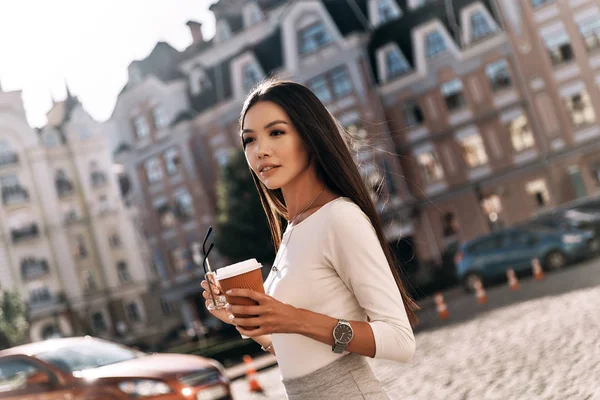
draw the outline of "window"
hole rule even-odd
[[[588,93],[585,90],[581,92],[568,97],[565,100],[565,104],[573,124],[576,128],[594,123],[596,120],[595,112]]]
[[[168,122],[165,110],[163,106],[158,105],[153,108],[152,113],[154,125],[157,129],[160,129],[166,126]]]
[[[494,33],[495,30],[490,24],[483,13],[482,11],[477,11],[472,14],[470,19],[471,25],[471,36],[473,41],[479,40]]]
[[[163,299],[161,299],[161,307],[163,315],[164,316],[169,316],[173,314],[174,308],[173,304],[170,302],[166,301]]]
[[[347,71],[346,67],[339,67],[331,72],[331,80],[334,94],[337,98],[342,97],[347,95],[352,92],[353,88],[352,83]]]
[[[299,31],[299,50],[300,54],[304,54],[309,53],[315,51],[324,46],[328,44],[331,40],[331,38],[327,30],[327,29],[323,23],[317,23]]]
[[[547,37],[545,39],[546,46],[552,63],[552,65],[556,66],[564,63],[573,60],[574,56],[569,40],[569,37],[566,32],[563,32],[558,34]]]
[[[227,21],[223,20],[219,20],[218,22],[217,20],[217,29],[215,37],[216,35],[217,42],[222,42],[227,40],[232,37],[232,33]]]
[[[321,102],[326,103],[330,102],[332,99],[332,95],[328,85],[327,80],[325,76],[321,76],[309,81],[308,85],[310,88],[320,100]]]
[[[172,175],[177,173],[179,169],[180,158],[179,151],[175,148],[170,148],[164,153],[164,157],[166,166],[166,170],[168,175]]]
[[[138,304],[135,302],[131,302],[126,305],[126,313],[127,317],[130,322],[138,323],[142,321],[142,319],[139,310]]]
[[[97,285],[95,277],[92,271],[86,270],[88,271],[84,271],[83,276],[84,282],[83,280],[84,292],[91,292],[97,290]]]
[[[170,206],[166,200],[162,199],[155,203],[155,209],[159,219],[160,224],[162,228],[172,228],[175,224],[175,216]]]
[[[509,123],[508,126],[512,144],[515,151],[519,152],[530,148],[535,145],[535,141],[533,133],[529,125],[527,117],[525,115],[521,115]]]
[[[480,204],[483,211],[488,218],[488,225],[492,231],[503,228],[504,226],[502,215],[503,215],[503,210],[501,200],[499,196],[495,194],[494,194],[483,197]]]
[[[10,204],[21,203],[29,199],[29,194],[27,190],[22,187],[17,176],[13,174],[0,177],[0,184],[2,196],[2,200],[4,204]]]
[[[126,262],[122,261],[121,261],[117,263],[117,269],[119,280],[122,283],[127,283],[131,281],[131,276],[128,269]]]
[[[108,330],[106,321],[103,313],[101,312],[97,312],[92,315],[92,323],[94,331],[98,333],[102,333],[107,331]]]
[[[52,297],[49,290],[46,286],[42,286],[31,290],[30,295],[30,302],[33,303],[43,303],[48,302],[50,301]]]
[[[409,4],[412,9],[416,9],[422,7],[426,5],[434,2],[438,0],[409,0]]]
[[[472,168],[487,164],[488,162],[488,158],[484,143],[481,136],[478,134],[471,134],[458,140],[462,149],[464,159],[467,165]]]
[[[146,161],[145,164],[146,175],[149,183],[154,183],[162,180],[163,176],[163,171],[161,163],[159,158],[155,157]]]
[[[261,77],[257,68],[255,64],[251,62],[244,65],[242,69],[242,77],[243,83],[242,81],[244,93],[250,92],[255,85],[260,81]]]
[[[526,191],[534,200],[537,207],[541,208],[549,204],[550,198],[549,192],[544,179],[536,179],[538,180],[531,181],[526,184]]]
[[[445,41],[442,35],[439,31],[433,31],[426,35],[425,40],[425,46],[426,50],[427,58],[432,58],[441,53],[446,52],[447,48]]]
[[[122,244],[119,234],[115,232],[113,232],[109,237],[109,243],[110,247],[114,249],[116,248],[120,248]]]
[[[187,221],[193,218],[194,214],[194,208],[193,201],[192,197],[186,189],[178,191],[175,195],[175,212],[177,216],[183,221]]]
[[[539,7],[547,3],[549,3],[553,1],[554,0],[531,0],[531,3],[534,8]]]
[[[421,170],[422,177],[426,183],[430,183],[438,181],[444,178],[444,173],[441,165],[436,155],[433,151],[428,152],[424,152],[417,155],[417,159]]]
[[[491,88],[492,86],[492,91],[496,92],[501,90],[512,86],[511,78],[508,67],[508,64],[506,60],[501,60],[487,65],[485,69],[486,74],[490,82]]]
[[[459,78],[451,81],[443,83],[441,86],[441,92],[449,112],[456,111],[464,107],[466,103],[463,92],[463,85]]]
[[[392,50],[386,53],[385,59],[388,76],[388,80],[389,79],[402,75],[410,71],[410,66],[404,56],[398,53],[398,51]]]
[[[187,263],[186,256],[186,249],[176,248],[170,251],[170,257],[171,263],[174,268],[177,272],[181,272],[186,270]]]
[[[261,21],[262,19],[262,15],[261,11],[256,3],[249,3],[244,10],[244,18],[246,22],[245,26],[251,26]]]
[[[0,139],[0,165],[6,165],[18,163],[18,155],[12,150],[11,146],[8,141]]]
[[[386,22],[399,17],[400,15],[397,10],[391,2],[395,0],[379,0],[377,6],[377,20],[380,25]]]
[[[414,100],[409,100],[404,103],[404,111],[403,109],[405,123],[407,127],[408,126],[419,125],[424,122],[423,114],[421,108],[418,103]]]
[[[88,255],[88,251],[87,249],[85,237],[80,234],[75,237],[75,256],[82,259],[87,257]]]
[[[135,116],[134,121],[135,133],[139,139],[143,139],[148,137],[150,133],[150,130],[145,116],[141,115],[140,115],[136,117]]]
[[[27,378],[34,374],[42,371],[34,365],[27,361],[19,358],[9,358],[0,361],[0,393],[7,393],[1,396],[3,397],[16,398],[22,396],[17,396],[14,392],[28,391],[27,384]],[[21,393],[25,398],[29,397],[26,393]]]
[[[459,232],[458,221],[455,212],[444,212],[441,218],[442,220],[442,233],[444,238],[455,236]]]
[[[588,51],[594,51],[600,47],[600,16],[597,14],[584,21],[579,23],[579,30],[582,36]]]

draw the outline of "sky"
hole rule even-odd
[[[214,35],[215,21],[208,9],[213,0],[105,0],[101,1],[81,0],[0,0],[0,81],[4,91],[22,90],[28,120],[31,126],[38,127],[46,124],[46,113],[52,105],[52,99],[61,100],[65,97],[65,81],[73,94],[78,97],[87,111],[98,121],[104,121],[110,117],[118,94],[127,81],[127,68],[131,61],[146,57],[158,41],[166,41],[178,50],[184,50],[191,42],[191,36],[185,23],[190,20],[203,22],[203,36],[209,38]]]

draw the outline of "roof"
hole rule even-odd
[[[400,19],[392,20],[374,29],[370,41],[369,46],[370,60],[373,71],[377,71],[376,60],[376,50],[390,43],[396,43],[406,58],[409,64],[414,67],[414,52],[412,38],[412,31],[417,27],[433,19],[439,19],[453,38],[460,35],[459,29],[461,21],[460,14],[463,9],[471,4],[479,2],[483,3],[493,17],[497,19],[495,14],[491,5],[491,0],[451,0],[451,6],[450,8],[445,0],[431,0],[425,5],[413,10],[408,9],[408,0],[396,0],[403,13]],[[456,21],[457,27],[450,21]],[[460,41],[457,46],[461,46]]]
[[[53,349],[70,346],[76,346],[86,341],[94,341],[103,340],[88,336],[83,337],[75,337],[51,339],[27,344],[14,347],[0,351],[0,357],[15,355],[36,355],[47,351]]]

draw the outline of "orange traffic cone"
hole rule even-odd
[[[481,280],[476,280],[474,287],[475,285],[477,303],[479,304],[483,304],[487,303],[488,299],[488,298],[482,283]]]
[[[444,320],[449,318],[449,312],[447,307],[444,301],[443,295],[439,292],[435,294],[435,301],[439,319],[440,319]]]
[[[515,273],[513,269],[510,267],[507,271],[507,275],[509,286],[509,287],[512,291],[516,291],[519,290],[519,283]]]
[[[534,258],[532,261],[533,273],[535,281],[536,280],[543,280],[544,278],[544,274],[540,263],[538,259]]]
[[[246,376],[248,381],[249,387],[250,392],[260,393],[264,393],[264,390],[259,383],[256,376],[257,372],[254,366],[252,357],[248,355],[244,355],[243,360],[246,365]]]

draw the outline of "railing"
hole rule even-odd
[[[20,186],[10,186],[2,188],[2,200],[4,205],[19,204],[25,202],[29,200],[29,195],[28,191],[24,188]]]
[[[13,243],[15,243],[35,237],[39,236],[39,229],[37,223],[33,223],[28,226],[22,228],[16,229],[11,229],[11,236]]]
[[[12,153],[6,152],[8,153],[4,153],[0,154],[0,166],[5,166],[19,163],[19,158],[18,154],[14,153]]]

